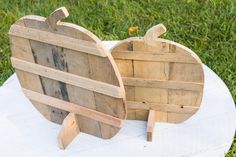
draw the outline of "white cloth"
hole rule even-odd
[[[12,75],[0,88],[0,157],[88,157],[148,157],[222,157],[228,151],[233,140],[236,126],[236,115],[235,104],[229,91],[221,79],[212,71],[206,66],[204,66],[205,82],[204,94],[200,110],[188,120],[180,124],[176,124],[156,123],[154,137],[151,143],[146,141],[146,122],[140,121],[135,121],[127,120],[124,126],[116,136],[109,140],[104,140],[81,132],[65,150],[60,150],[57,145],[57,136],[61,125],[57,125],[45,119],[24,96],[20,88],[16,75]],[[111,47],[117,42],[105,42],[106,46]]]

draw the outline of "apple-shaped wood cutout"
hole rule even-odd
[[[119,131],[126,116],[125,95],[124,88],[119,71],[108,49],[105,48],[100,40],[93,34],[87,30],[79,26],[70,23],[60,22],[61,19],[65,18],[69,15],[65,7],[56,10],[47,18],[31,15],[23,17],[11,26],[9,34],[12,56],[11,60],[25,95],[32,103],[42,115],[51,121],[59,124],[63,124],[62,129],[59,134],[59,143],[61,148],[65,148],[79,132],[83,132],[92,135],[105,139],[111,138]]]
[[[133,37],[122,41],[113,47],[112,54],[120,71],[125,88],[128,111],[128,119],[144,120],[148,120],[147,135],[148,140],[152,141],[152,133],[155,121],[161,122],[178,123],[185,121],[195,113],[196,113],[200,106],[203,94],[204,76],[201,60],[199,58],[193,51],[177,43],[157,37],[167,31],[163,24],[159,24],[148,30],[144,37]]]

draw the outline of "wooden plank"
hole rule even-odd
[[[86,117],[102,122],[106,124],[107,124],[121,128],[120,127],[122,126],[123,122],[124,121],[120,119],[103,113],[95,110],[89,109],[85,107],[80,106],[79,104],[75,104],[70,102],[64,101],[60,99],[51,97],[43,94],[26,89],[23,89],[24,94],[30,99],[38,102],[52,106],[69,112],[79,114]]]
[[[131,86],[147,87],[156,88],[162,88],[173,89],[188,90],[197,91],[201,91],[203,87],[203,83],[195,82],[187,82],[181,81],[163,80],[154,79],[136,78],[126,77],[122,77],[122,78],[124,85]]]
[[[160,122],[168,122],[168,113],[167,112],[159,111],[155,111],[156,115],[155,116],[155,121]]]
[[[171,123],[180,123],[186,120],[192,116],[195,112],[193,113],[188,114],[176,113],[168,112],[168,122]]]
[[[18,69],[22,70],[48,78],[56,80],[70,84],[76,86],[93,91],[104,94],[114,97],[118,98],[122,98],[123,96],[123,91],[122,93],[120,87],[105,83],[97,81],[87,78],[75,75],[70,73],[57,70],[51,68],[36,64],[32,63],[22,60],[13,57],[11,58],[12,64],[16,69]]]
[[[203,70],[201,64],[193,64],[190,66],[189,64],[183,63],[182,64],[178,63],[171,63],[170,68],[170,80],[180,81],[193,82],[197,82],[204,83],[204,79]]]
[[[133,64],[132,60],[124,60],[116,59],[115,62],[116,60],[116,64],[120,70],[120,73],[122,77],[133,77],[134,73],[133,75]]]
[[[150,110],[149,112],[147,124],[147,141],[151,142],[153,138],[153,134],[155,125],[155,111],[154,110]]]
[[[79,51],[80,51],[98,56],[102,57],[106,57],[107,56],[104,52],[101,47],[97,44],[83,40],[79,39],[77,39],[62,35],[53,33],[52,32],[44,31],[32,28],[16,25],[12,25],[9,32],[9,35],[16,36],[33,40],[38,41],[45,43],[59,46],[74,50]]]
[[[170,104],[183,104],[189,106],[199,106],[200,103],[198,101],[199,94],[201,97],[201,91],[197,92],[199,91],[195,91],[179,90],[171,89],[170,91],[169,89],[168,96],[169,94],[169,99],[168,99]]]
[[[151,45],[147,43],[141,38],[143,40],[140,40],[140,38],[136,38],[138,39],[132,41],[133,43],[133,47],[134,47],[133,51],[135,51],[142,52],[146,54],[151,53],[169,53],[170,50],[168,49],[170,48],[169,43],[165,42],[159,41],[159,38],[158,41],[156,41],[155,45]]]
[[[35,62],[34,60],[34,56],[33,56],[30,43],[28,39],[26,39],[10,35],[9,37],[10,43],[11,53],[13,57],[16,57],[20,59],[23,59],[30,62]],[[15,69],[16,74],[20,83],[22,87],[29,88],[33,90],[38,92],[43,93],[43,89],[41,84],[39,76],[31,73],[26,72],[21,70]],[[33,105],[37,110],[41,112],[41,113],[46,119],[51,120],[51,117],[52,115],[50,111],[50,106],[39,103],[40,102],[31,101]],[[17,21],[15,24],[23,26],[25,26],[24,22],[22,21]]]
[[[157,62],[139,61],[133,61],[134,65],[133,67],[134,71],[134,77],[137,78],[153,79],[166,80],[168,79],[169,75],[169,69],[168,71],[169,66],[168,63],[161,62]]]
[[[182,105],[172,104],[168,104],[154,103],[144,102],[130,101],[126,101],[128,109],[133,109],[144,110],[148,110],[163,111],[167,112],[182,113],[191,113],[196,112],[199,108],[200,107],[190,106]]]
[[[65,61],[66,53],[62,48],[48,44],[43,43],[31,40],[29,40],[30,42],[32,51],[34,58],[35,63],[36,63],[42,66],[46,66],[54,69],[66,72],[68,72],[67,62]],[[44,77],[39,75],[41,84],[42,85],[44,94],[66,101],[70,101],[69,98],[66,86],[67,85],[63,82],[62,82]],[[63,120],[69,113],[60,109],[50,107],[51,117],[51,121],[56,122],[54,123],[62,124]],[[26,89],[30,89],[32,88],[28,88]]]
[[[154,88],[142,87],[135,87],[135,101],[142,102],[153,102],[162,103],[166,104],[168,101],[168,91],[165,89]]]
[[[145,53],[141,51],[137,51],[117,50],[112,53],[112,54],[115,59],[126,60],[146,61],[159,62],[169,62],[194,64],[198,64],[198,63],[195,59],[190,57],[190,54],[169,53]]]
[[[135,118],[136,116],[135,120],[138,120],[147,121],[148,117],[148,112],[150,111],[146,110],[143,110],[135,109]]]
[[[62,127],[58,135],[58,138],[59,148],[64,149],[69,145],[72,141],[80,132],[79,123],[74,113],[71,113],[63,120]]]

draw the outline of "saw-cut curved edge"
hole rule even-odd
[[[62,124],[62,127],[58,135],[58,144],[60,149],[65,149],[73,140],[80,132],[79,126],[79,122],[78,122],[74,113],[69,113],[67,117],[64,120]]]

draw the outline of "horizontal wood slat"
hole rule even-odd
[[[112,54],[115,59],[135,60],[146,61],[151,61],[168,62],[185,63],[199,64],[193,57],[189,57],[190,53],[189,55],[187,55],[176,53],[147,53],[135,51],[123,51],[125,50],[120,51],[116,50],[117,51],[113,51]]]
[[[202,83],[190,82],[176,81],[164,80],[148,79],[138,78],[126,77],[122,77],[122,78],[124,85],[131,86],[139,86],[144,87],[159,88],[176,89],[190,90],[193,91],[202,91],[203,85]]]
[[[148,103],[132,101],[127,101],[127,105],[128,109],[133,109],[148,110],[152,110],[161,111],[177,113],[192,113],[196,112],[199,108],[200,107],[190,106],[180,105],[174,104],[170,104]]]
[[[22,89],[27,98],[28,98],[31,100],[32,100],[55,107],[60,109],[65,110],[69,112],[78,114],[95,120],[101,122],[117,127],[121,128],[123,121],[123,120],[97,111],[89,109],[73,103],[61,100],[61,99],[54,98],[43,94],[26,89],[22,88],[24,89]]]
[[[104,57],[108,56],[105,54],[103,49],[96,44],[94,43],[79,39],[77,39],[62,35],[49,32],[31,28],[26,27],[17,25],[12,25],[10,29],[9,34],[10,35],[16,36],[33,40],[41,42],[58,46],[74,50],[91,54],[103,57]]]
[[[121,88],[117,86],[105,83],[87,78],[76,75],[51,68],[47,67],[37,64],[29,62],[19,59],[12,57],[11,56],[11,61],[14,68],[28,72],[38,75],[55,80],[63,82],[86,89],[114,97],[119,98],[123,98],[123,92],[121,92]]]

